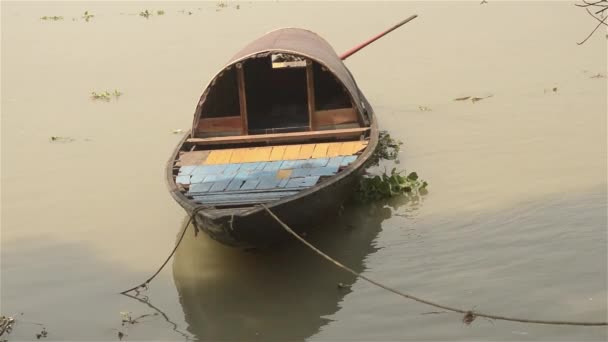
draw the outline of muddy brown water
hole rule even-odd
[[[168,317],[152,316],[135,325],[122,327],[120,311],[131,311],[133,318],[155,310],[116,293],[145,279],[162,262],[174,244],[186,215],[167,193],[163,165],[181,136],[171,131],[189,128],[197,99],[209,79],[236,50],[265,31],[284,26],[306,27],[321,34],[340,52],[412,13],[421,17],[355,55],[346,62],[377,112],[381,127],[405,143],[399,167],[414,170],[430,183],[430,194],[416,204],[399,198],[386,203],[348,207],[342,217],[330,218],[309,238],[330,254],[368,276],[405,291],[446,304],[512,316],[552,319],[605,320],[607,315],[607,150],[606,146],[607,80],[592,75],[606,75],[607,44],[603,31],[582,46],[577,46],[596,23],[569,2],[529,2],[524,5],[493,1],[481,6],[478,2],[323,3],[303,2],[232,3],[221,9],[214,3],[2,3],[2,148],[1,313],[20,320],[9,340],[33,340],[42,327],[28,322],[44,323],[50,340],[116,340],[119,330],[130,340],[366,340],[607,340],[606,328],[559,327],[476,320],[472,326],[463,326],[459,314],[429,314],[437,309],[404,300],[345,274],[295,243],[263,253],[240,252],[217,244],[204,236],[186,238],[173,263],[153,282],[148,297]],[[118,89],[124,93],[116,102],[91,101],[89,92]],[[494,95],[478,102],[452,100],[457,97]],[[147,19],[136,15],[145,9],[166,11]],[[49,142],[51,136],[73,137],[72,142]],[[85,9],[96,15],[88,23],[80,19]],[[44,16],[63,15],[58,22],[39,20]]]

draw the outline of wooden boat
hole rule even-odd
[[[358,178],[377,145],[378,129],[372,108],[360,90],[350,72],[330,45],[317,34],[304,29],[286,28],[270,32],[251,43],[235,55],[207,86],[197,105],[191,130],[178,145],[167,164],[166,174],[172,196],[190,215],[196,207],[195,225],[214,239],[227,245],[243,247],[263,247],[289,236],[259,204],[264,204],[295,230],[302,233],[316,221],[337,213],[341,205],[356,189]]]

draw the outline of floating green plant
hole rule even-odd
[[[390,173],[384,173],[380,175],[368,176],[364,176],[360,178],[359,185],[357,192],[357,199],[363,202],[369,202],[376,201],[402,195],[411,196],[417,196],[426,194],[428,183],[420,179],[415,171],[405,175],[406,171],[398,171],[394,167]]]
[[[91,98],[94,100],[99,100],[110,101],[113,97],[117,99],[121,96],[123,95],[123,93],[116,89],[112,92],[108,91],[107,90],[102,92],[94,92],[96,91],[91,92]]]
[[[139,14],[139,16],[143,17],[147,19],[151,16],[153,15],[153,13],[148,11],[147,8],[145,11],[141,11]]]
[[[90,11],[85,11],[82,17],[86,22],[89,22],[90,19],[94,17],[94,15],[90,13],[88,12]]]
[[[358,187],[356,199],[361,202],[369,202],[388,198],[400,195],[407,195],[413,197],[426,194],[427,181],[421,181],[415,171],[405,175],[405,171],[398,171],[394,167],[390,173],[385,172],[379,175],[367,175],[360,177]],[[399,164],[398,156],[402,142],[394,138],[386,131],[381,131],[379,134],[378,144],[372,155],[368,161],[366,167],[378,166],[381,160],[394,161]]]
[[[43,20],[47,20],[56,21],[62,20],[65,18],[62,16],[44,16],[39,19]]]
[[[375,166],[379,165],[380,160],[397,160],[401,145],[403,145],[402,142],[391,137],[387,131],[380,131],[377,146],[372,155],[368,161],[368,167]]]

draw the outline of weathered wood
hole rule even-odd
[[[248,132],[247,104],[245,86],[245,82],[244,69],[242,63],[237,63],[236,67],[237,75],[237,82],[238,86],[239,100],[241,124],[241,134],[245,136]]]
[[[351,123],[359,123],[358,116],[354,108],[340,108],[342,109],[337,109],[318,111],[313,112],[314,119],[313,120],[315,123],[317,129],[324,126],[333,125],[337,125]]]
[[[205,118],[201,118],[198,122],[198,132],[203,133],[231,132],[242,132],[242,121],[240,116],[226,116],[228,117]]]
[[[311,60],[307,60],[306,67],[307,96],[308,111],[309,117],[309,130],[317,130],[317,124],[315,120],[315,105],[314,82],[314,78],[313,63]]]
[[[269,143],[286,142],[308,141],[312,139],[323,139],[334,138],[339,139],[359,137],[371,129],[368,127],[361,128],[355,128],[331,130],[284,133],[253,135],[232,136],[222,137],[198,138],[188,138],[186,142],[191,143],[204,145],[225,144],[250,143],[258,143],[265,142]]]

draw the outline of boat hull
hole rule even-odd
[[[201,208],[198,204],[184,195],[177,187],[174,177],[174,164],[183,148],[187,138],[187,134],[174,152],[166,167],[166,174],[170,192],[173,197],[190,216],[196,211],[195,220],[196,227],[204,232],[214,239],[226,245],[242,248],[263,248],[279,243],[289,237],[288,233],[269,215],[261,205],[244,208],[220,209],[210,206]],[[355,161],[335,176],[310,188],[301,191],[296,195],[265,204],[271,211],[299,234],[304,234],[330,215],[336,215],[345,201],[356,191],[358,181],[367,166],[367,162],[372,155],[378,143],[378,132],[376,120],[368,102],[370,125],[370,133],[368,146]]]

